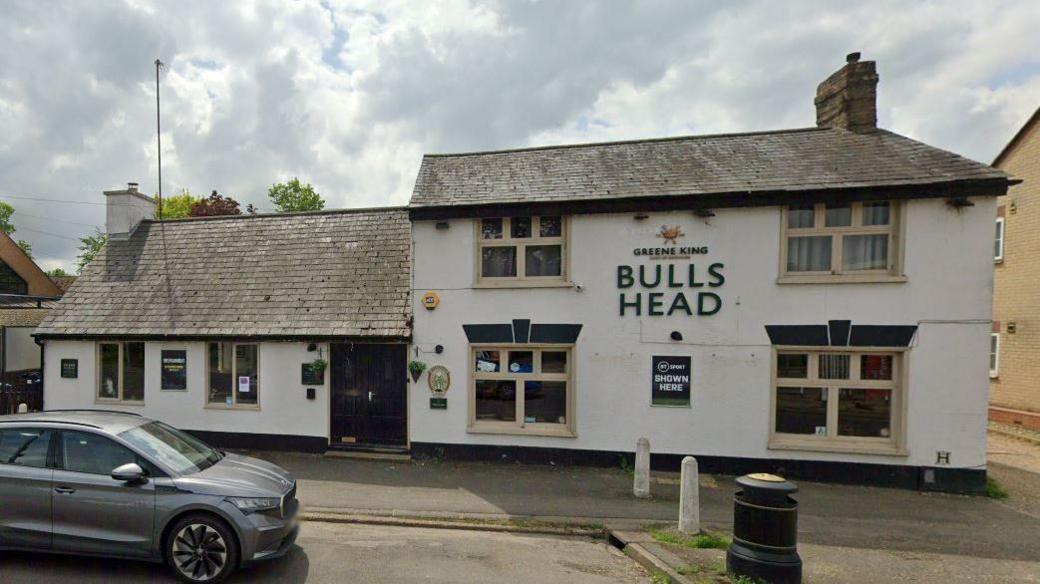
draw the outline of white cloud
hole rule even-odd
[[[812,126],[814,87],[854,49],[879,62],[879,120],[888,128],[982,160],[989,160],[1040,102],[1040,53],[1032,40],[1040,24],[1040,11],[1032,1],[913,3],[890,1],[852,3],[743,1],[731,3],[676,1],[467,2],[351,1],[160,2],[131,0],[121,3],[7,3],[0,27],[8,49],[0,54],[0,195],[101,203],[101,190],[135,179],[150,193],[155,191],[154,58],[169,64],[162,76],[164,192],[217,190],[265,208],[267,185],[294,175],[315,184],[333,207],[406,203],[423,152],[461,151],[537,144]],[[74,266],[76,238],[103,221],[103,206],[9,199],[16,207],[15,221],[46,265]]]

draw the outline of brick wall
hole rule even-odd
[[[1040,412],[1040,124],[1034,124],[1001,162],[999,167],[1024,182],[1010,188],[1007,195],[998,199],[998,208],[1002,206],[1005,219],[1005,240],[1003,261],[995,264],[994,295],[994,331],[1000,333],[1000,356],[998,376],[990,382],[990,403],[994,406]],[[1013,324],[1015,333],[1008,332]]]

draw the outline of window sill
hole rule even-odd
[[[221,404],[206,404],[203,409],[236,411],[260,411],[260,407],[251,405],[243,405],[229,406]]]
[[[574,283],[560,280],[544,281],[535,280],[531,281],[517,280],[498,281],[481,281],[473,284],[473,289],[498,289],[521,288],[574,288]]]
[[[522,427],[507,423],[499,425],[499,424],[478,423],[467,427],[467,433],[476,434],[517,435],[572,438],[576,438],[577,434],[569,427],[554,428],[545,426],[532,426]]]
[[[808,438],[802,439],[801,438],[772,438],[767,446],[769,450],[782,450],[860,454],[868,454],[899,457],[904,457],[909,455],[908,451],[893,444],[873,443],[866,441],[827,441]]]
[[[854,284],[877,283],[904,283],[909,280],[906,275],[875,274],[817,274],[815,275],[782,275],[775,282],[782,285],[791,284]]]
[[[143,407],[146,403],[142,400],[124,400],[100,398],[95,398],[95,405],[114,405],[135,406],[139,406]]]
[[[1000,265],[1004,263],[1004,262],[1003,258],[995,258],[994,260],[994,264]]]

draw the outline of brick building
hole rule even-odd
[[[1040,292],[1036,285],[1040,275],[1040,109],[1038,109],[995,159],[993,165],[1022,181],[998,199],[994,247],[995,274],[994,281],[994,319],[990,355],[990,419],[1040,429],[1040,363],[1036,360],[1040,352]]]

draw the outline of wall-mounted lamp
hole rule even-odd
[[[314,400],[316,396],[316,391],[314,387],[307,387],[306,390],[306,399],[310,400]]]
[[[442,354],[444,351],[444,346],[439,344],[435,346],[434,351],[437,354]]]
[[[1016,324],[1015,322],[1008,322],[1007,325],[1007,333],[1009,334],[1013,334],[1015,333],[1017,329]]]
[[[709,209],[697,209],[693,211],[697,217],[706,218],[714,217],[715,213]]]
[[[966,198],[968,197],[960,196],[958,197],[952,197],[946,200],[946,204],[956,209],[973,206],[975,204]]]
[[[309,343],[307,346],[307,351],[309,352],[313,352],[317,350],[317,346],[316,343]]]
[[[683,339],[683,335],[678,331],[672,331],[670,335],[671,340],[676,341],[682,341]]]
[[[1013,200],[1009,202],[1008,206],[1009,212],[1014,215],[1017,211],[1017,206],[1016,202]]]
[[[435,227],[438,230],[446,230],[450,228],[450,223],[447,221],[440,221],[436,222]]]
[[[649,218],[649,215],[645,213],[638,213],[634,215],[634,219],[638,221],[640,221],[645,220]]]

